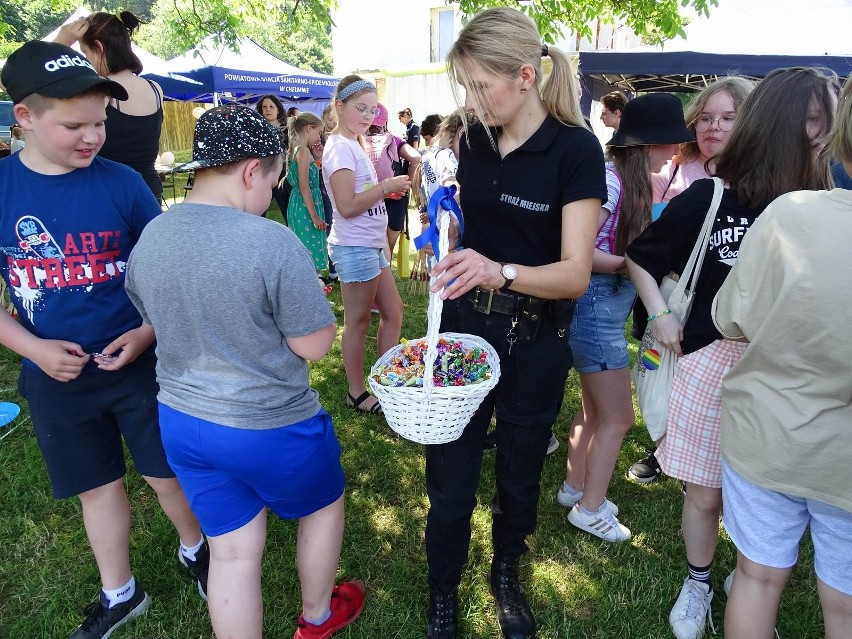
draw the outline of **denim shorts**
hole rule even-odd
[[[350,283],[367,282],[379,276],[381,269],[391,266],[381,248],[357,246],[347,246],[328,244],[329,255],[336,269],[339,279],[343,283]]]
[[[160,403],[159,409],[162,437],[168,459],[205,534],[216,536],[237,530],[249,522],[266,506],[284,519],[299,519],[334,503],[343,494],[345,481],[340,459],[341,450],[329,414],[322,410],[312,418],[274,429],[252,430],[229,427],[193,417]]]
[[[592,274],[589,287],[582,296],[578,298],[570,330],[570,344],[574,357],[574,369],[580,373],[591,373],[625,368],[630,364],[624,330],[626,320],[630,313],[636,296],[636,290],[627,276],[611,274]]]
[[[158,392],[155,370],[156,359],[151,355],[138,359],[117,371],[103,371],[92,366],[71,382],[58,382],[39,369],[25,364],[22,368],[18,383],[19,392],[28,401],[36,438],[47,467],[53,493],[57,499],[67,498],[110,483],[124,476],[126,471],[122,439],[130,452],[136,470],[143,475],[156,478],[173,478],[174,474],[167,461],[160,435],[156,397]]]

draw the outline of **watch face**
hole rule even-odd
[[[515,267],[508,264],[503,266],[502,270],[502,274],[506,279],[510,280],[514,280],[517,276],[517,271]]]

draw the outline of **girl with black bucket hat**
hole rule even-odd
[[[574,526],[609,542],[627,541],[632,533],[616,519],[618,508],[605,497],[623,439],[634,421],[627,344],[623,329],[636,297],[636,291],[625,271],[625,249],[651,223],[652,173],[658,171],[676,150],[678,144],[695,140],[686,126],[680,101],[671,94],[655,93],[642,96],[628,102],[623,111],[620,127],[608,144],[609,161],[606,165],[608,195],[606,204],[601,207],[589,289],[578,299],[570,331],[570,344],[582,388],[582,406],[570,426],[566,479],[557,493],[558,503],[571,509],[567,520]]]

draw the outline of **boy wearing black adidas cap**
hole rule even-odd
[[[166,453],[207,536],[211,548],[209,608],[216,636],[258,639],[262,636],[261,568],[268,509],[285,519],[300,519],[296,558],[302,593],[302,612],[294,639],[324,639],[356,620],[364,605],[364,586],[355,580],[334,585],[342,539],[344,476],[340,461],[340,448],[329,416],[320,405],[317,392],[309,387],[307,361],[323,358],[336,337],[335,320],[316,275],[310,255],[291,229],[260,216],[267,210],[283,161],[279,132],[253,109],[231,105],[208,110],[196,123],[192,161],[176,170],[197,172],[191,196],[148,225],[130,257],[126,285],[129,296],[157,335],[160,424]]]
[[[158,427],[152,329],[144,324],[124,291],[125,264],[145,225],[160,213],[159,205],[137,172],[96,156],[104,141],[105,109],[108,97],[127,99],[122,86],[98,75],[82,55],[64,45],[39,41],[26,43],[7,59],[0,80],[14,102],[14,115],[28,135],[24,150],[0,162],[0,250],[5,256],[0,268],[21,322],[0,311],[0,343],[24,356],[18,390],[28,400],[34,428],[56,499],[79,495],[88,538],[98,566],[103,589],[81,625],[70,635],[71,639],[100,639],[147,609],[150,598],[132,576],[129,558],[130,509],[123,482],[125,471],[122,438],[127,445],[137,469],[156,492],[161,505],[182,539],[179,560],[194,569],[203,593],[208,552],[198,524],[165,457]]]

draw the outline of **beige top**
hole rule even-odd
[[[722,457],[735,470],[756,485],[787,494],[816,499],[852,512],[852,192],[837,189],[830,191],[790,193],[775,200],[755,222],[742,243],[739,257],[713,303],[713,318],[720,332],[728,338],[747,338],[750,345],[724,381],[721,426]]]

